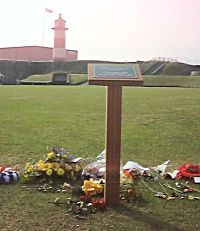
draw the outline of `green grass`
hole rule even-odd
[[[145,75],[143,76],[144,80],[144,86],[151,87],[189,87],[200,87],[200,77],[198,76],[174,76],[156,75]]]
[[[56,145],[65,147],[76,157],[80,156],[86,159],[93,159],[104,149],[105,123],[106,88],[98,86],[71,87],[61,86],[0,86],[0,119],[1,123],[0,130],[0,164],[4,163],[8,166],[19,164],[22,172],[26,161],[43,159],[51,147]],[[76,220],[71,214],[66,212],[66,208],[52,205],[47,202],[59,197],[63,200],[71,195],[52,193],[45,193],[22,188],[23,182],[12,185],[0,185],[0,194],[1,212],[0,223],[2,230],[23,230],[38,231],[71,230],[140,230],[144,231],[155,230],[197,230],[200,225],[199,216],[199,201],[178,200],[170,201],[155,198],[153,193],[141,184],[136,187],[143,199],[140,203],[130,204],[122,203],[120,207],[111,209],[104,213],[93,214],[84,220]],[[200,136],[200,88],[146,88],[124,87],[123,92],[122,123],[122,137],[121,160],[123,165],[129,160],[137,162],[144,166],[155,166],[169,159],[176,166],[189,162],[200,164],[199,156],[200,150],[199,140]],[[154,181],[148,184],[153,188],[160,188]],[[199,189],[199,185],[194,186]],[[176,183],[172,180],[171,184]]]
[[[200,77],[198,76],[174,76],[156,75],[145,75],[143,76],[144,82],[144,86],[147,87],[180,87],[195,88],[199,88],[200,86]],[[42,75],[33,75],[28,77],[24,80],[22,81],[27,82],[37,82],[37,81],[41,82],[52,81],[52,75],[50,74],[46,74]],[[70,84],[74,85],[87,81],[87,74],[69,74]]]
[[[28,76],[27,78],[22,81],[22,82],[26,83],[27,82],[35,83],[33,82],[47,82],[52,81],[52,73],[48,73],[50,74],[34,75]],[[87,81],[87,74],[69,74],[69,83],[73,85],[81,83]]]
[[[52,81],[52,74],[51,73],[49,74],[33,75],[29,76],[25,79],[22,81],[28,81],[32,82],[37,81]]]
[[[87,81],[88,76],[86,75],[88,74],[69,74],[70,82],[70,84],[76,84],[81,83]]]

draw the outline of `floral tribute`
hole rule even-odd
[[[82,158],[78,157],[79,158],[74,158],[72,154],[71,154],[63,148],[53,147],[50,153],[48,153],[45,160],[39,160],[36,162],[30,163],[26,163],[25,168],[25,170],[23,174],[24,178],[28,180],[38,177],[48,177],[50,178],[61,177],[67,180],[76,181],[77,177],[81,177],[83,166]]]
[[[90,196],[95,195],[99,193],[102,193],[103,191],[103,184],[100,183],[102,182],[93,179],[93,178],[88,179],[90,180],[86,180],[85,179],[84,184],[82,187],[82,191],[84,191],[85,195]]]

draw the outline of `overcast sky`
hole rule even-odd
[[[16,0],[0,0],[0,47],[23,46],[35,45],[42,46],[44,41],[44,46],[53,47],[53,30],[50,28],[54,26],[54,20],[58,18],[60,12],[66,21],[66,25],[69,29],[66,33],[66,49],[78,50],[80,60],[87,59],[92,59],[110,61],[125,61],[148,60],[158,57],[165,57],[178,59],[180,61],[195,64],[200,64],[200,0]],[[53,13],[45,12],[45,8],[53,10]]]

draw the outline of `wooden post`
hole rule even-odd
[[[108,206],[117,205],[119,204],[120,186],[120,161],[121,139],[121,112],[122,90],[122,85],[109,85],[107,88],[107,96],[106,119],[106,169],[105,192],[104,197],[105,195],[105,201]]]
[[[120,162],[121,140],[121,116],[122,94],[122,86],[143,86],[143,80],[140,69],[139,64],[88,64],[88,76],[89,84],[94,85],[100,85],[107,86],[107,96],[106,119],[106,138],[105,142],[106,156],[106,166],[104,198],[107,206],[114,206],[119,204],[120,198]]]

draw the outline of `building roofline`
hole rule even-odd
[[[28,46],[21,46],[7,47],[0,47],[0,49],[5,49],[20,48],[27,48],[34,47],[43,48],[54,49],[51,47],[42,46],[32,45],[33,46],[30,45]],[[69,51],[73,51],[78,52],[78,50],[68,49],[65,50]]]

